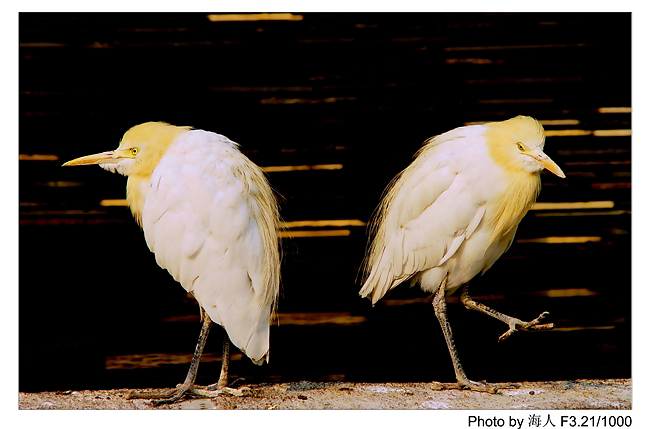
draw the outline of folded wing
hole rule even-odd
[[[270,317],[278,289],[279,275],[278,271],[279,261],[276,230],[277,208],[270,188],[261,171],[238,151],[236,144],[217,134],[196,130],[187,133],[167,151],[152,175],[143,209],[142,222],[146,240],[160,266],[167,269],[185,290],[192,293],[212,320],[225,328],[232,342],[258,364],[268,358]]]
[[[420,272],[436,267],[443,267],[477,228],[485,214],[485,205],[480,196],[467,191],[474,188],[467,184],[476,179],[473,175],[461,173],[464,169],[458,162],[472,156],[473,147],[464,138],[465,127],[436,137],[422,149],[412,164],[403,171],[389,187],[373,222],[376,233],[365,263],[366,279],[360,293],[364,297],[369,296],[374,304],[389,290]],[[462,151],[467,152],[467,157],[457,155]]]

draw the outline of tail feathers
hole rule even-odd
[[[392,263],[384,263],[383,259],[374,266],[359,293],[361,297],[370,297],[373,306],[390,290],[395,287],[403,281],[410,277],[405,275],[397,277],[393,276]]]
[[[262,305],[253,295],[254,291],[252,287],[244,281],[237,283],[231,281],[231,285],[243,285],[248,287],[240,290],[231,289],[223,291],[218,289],[205,287],[209,282],[200,279],[195,282],[193,293],[204,311],[214,323],[221,325],[225,329],[232,344],[238,348],[254,362],[259,365],[268,360],[271,307],[272,303]],[[205,305],[206,301],[211,305]]]
[[[233,344],[237,347],[252,360],[255,364],[260,365],[264,362],[268,362],[269,348],[269,334],[270,316],[269,307],[259,308],[251,308],[251,305],[246,311],[239,314],[233,318],[229,317],[224,317],[224,325]],[[256,319],[256,323],[252,325]]]
[[[263,357],[258,360],[256,360],[252,358],[251,359],[254,364],[258,365],[258,366],[263,364],[264,362],[268,363],[269,361],[269,352],[267,352]]]

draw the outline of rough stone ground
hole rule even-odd
[[[436,390],[432,383],[383,383],[379,384],[340,382],[301,382],[253,385],[241,389],[246,396],[223,394],[211,399],[187,399],[175,404],[155,407],[146,399],[126,400],[127,390],[82,391],[28,393],[19,393],[19,409],[511,409],[516,410],[593,409],[630,410],[632,394],[631,379],[611,379],[607,380],[585,380],[521,383],[519,388],[502,390],[497,394],[490,394],[453,390]],[[146,392],[159,392],[161,389],[150,389]]]

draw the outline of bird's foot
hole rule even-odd
[[[225,378],[221,378],[218,382],[199,389],[200,392],[206,392],[211,395],[228,394],[232,396],[248,396],[252,395],[252,390],[248,387],[245,386],[238,388],[231,387],[239,383],[240,381],[244,381],[244,378],[240,378],[236,379],[231,383],[229,388],[227,381],[227,377]]]
[[[195,386],[192,384],[179,384],[176,388],[167,390],[167,391],[160,393],[144,393],[133,391],[129,392],[126,399],[152,399],[152,404],[156,406],[164,404],[170,404],[175,402],[182,398],[185,394],[190,393]]]
[[[246,380],[243,378],[238,378],[228,385],[227,380],[223,379],[221,379],[216,383],[206,386],[205,389],[211,391],[221,390],[225,388],[231,388],[238,384],[240,382]]]
[[[432,388],[437,391],[446,390],[467,390],[480,392],[484,392],[492,394],[497,394],[500,389],[515,389],[520,387],[520,385],[515,383],[487,383],[485,380],[477,382],[467,379],[463,380],[460,380],[454,383],[447,383],[433,382]]]
[[[162,393],[151,393],[129,392],[126,399],[152,399],[152,404],[156,406],[175,403],[185,396],[195,398],[213,398],[223,394],[228,394],[234,396],[248,396],[252,394],[252,390],[248,387],[244,387],[237,389],[226,387],[217,387],[218,383],[213,385],[205,387],[197,386],[192,384],[188,385],[181,384],[175,388]]]
[[[224,387],[220,389],[209,392],[213,392],[217,394],[228,394],[232,396],[236,396],[239,397],[244,396],[248,396],[252,395],[252,391],[249,387],[243,386],[245,387],[238,388]]]
[[[550,313],[545,311],[536,318],[528,322],[525,322],[521,320],[514,318],[508,323],[510,329],[499,337],[499,341],[502,341],[510,337],[514,332],[519,331],[544,330],[550,330],[554,328],[554,323],[542,324],[538,324]]]

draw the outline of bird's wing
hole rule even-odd
[[[486,213],[485,201],[472,190],[477,177],[467,170],[467,166],[477,155],[473,146],[458,136],[445,142],[426,148],[401,175],[386,196],[379,215],[379,224],[368,262],[369,274],[360,292],[361,296],[371,296],[373,304],[390,289],[421,271],[445,264],[477,228]]]
[[[259,171],[255,172],[257,178],[262,177],[263,183],[247,178],[248,170],[256,167],[238,151],[234,143],[217,134],[196,130],[185,134],[169,148],[152,175],[144,202],[142,222],[146,240],[160,266],[167,269],[186,290],[192,293],[213,321],[224,327],[233,343],[255,361],[260,363],[267,356],[270,317],[273,301],[277,295],[278,272],[268,273],[266,266],[270,264],[278,265],[277,242],[274,220],[263,219],[270,209],[259,202],[258,194],[271,195],[271,210],[277,211],[270,188]],[[275,255],[269,248],[269,233],[275,244]]]

